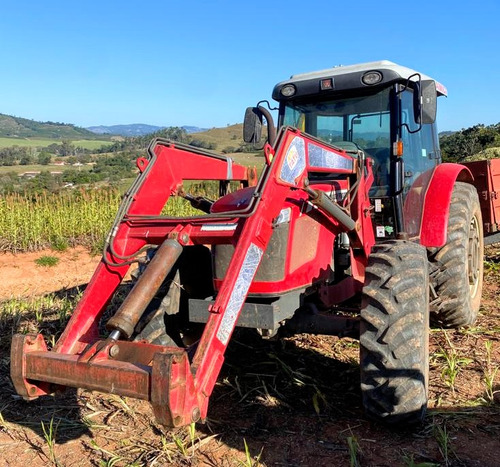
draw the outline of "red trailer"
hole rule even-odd
[[[474,178],[474,185],[478,192],[484,228],[485,240],[485,244],[489,244],[500,241],[500,168],[500,159],[467,162],[463,164],[470,170]]]

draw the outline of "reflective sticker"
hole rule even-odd
[[[229,231],[236,230],[237,226],[237,224],[205,224],[201,226],[201,231]]]
[[[276,225],[290,222],[291,214],[291,208],[285,208],[281,210],[279,215],[276,219],[275,223]]]
[[[306,167],[305,144],[304,140],[300,137],[295,137],[290,144],[286,154],[284,162],[281,169],[280,178],[283,181],[291,184],[295,184],[296,179],[302,174]]]
[[[313,167],[335,169],[342,169],[352,171],[353,169],[353,163],[354,159],[342,156],[339,154],[325,149],[312,143],[308,143],[309,165]]]
[[[383,226],[377,226],[376,229],[376,236],[380,238],[381,237],[385,237],[385,227]]]
[[[240,310],[242,306],[263,254],[263,250],[253,244],[251,244],[246,254],[228,303],[227,307],[221,321],[217,334],[217,338],[223,345],[227,344],[230,335],[234,327]]]
[[[296,146],[291,146],[289,150],[286,155],[286,161],[291,172],[294,169],[299,159],[299,155]]]

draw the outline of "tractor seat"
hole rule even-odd
[[[236,211],[245,209],[249,206],[252,199],[255,191],[255,187],[247,187],[238,190],[232,193],[230,193],[222,197],[213,203],[210,210],[210,213],[219,213]]]

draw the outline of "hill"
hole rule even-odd
[[[192,139],[201,141],[208,144],[216,151],[232,152],[236,152],[237,148],[244,144],[242,136],[243,134],[243,124],[235,124],[226,127],[218,128],[214,128],[204,131],[191,134]]]
[[[133,137],[142,136],[158,132],[164,128],[159,126],[137,123],[139,124],[129,124],[105,126],[104,125],[87,127],[88,130],[96,134],[102,135],[103,134],[118,135],[126,137]],[[181,126],[188,134],[198,132],[205,131],[206,129],[193,126]]]
[[[151,125],[143,124],[125,124],[123,125],[116,125],[106,126],[104,125],[87,127],[87,130],[99,135],[106,134],[118,135],[128,137],[142,136],[148,134],[156,132],[162,129],[163,127]]]
[[[51,122],[40,122],[23,118],[0,114],[0,137],[19,138],[34,138],[67,139],[77,140],[84,139],[96,139],[97,135],[86,129],[75,126],[76,125]]]
[[[247,148],[251,152],[258,152],[258,150],[245,144],[243,140],[243,123],[231,125],[219,128],[214,128],[204,131],[190,134],[192,142],[190,144],[196,145],[197,140],[202,142],[209,146],[216,151],[225,153],[246,152]],[[267,132],[267,127],[263,125],[262,132],[262,144],[264,143]]]

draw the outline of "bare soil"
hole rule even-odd
[[[490,250],[482,306],[477,324],[473,327],[460,330],[433,329],[431,333],[430,403],[427,418],[421,426],[406,430],[389,428],[367,420],[362,411],[359,384],[358,344],[355,340],[321,336],[301,335],[279,341],[263,340],[248,332],[237,332],[231,341],[223,369],[211,399],[208,421],[190,433],[188,428],[168,431],[156,423],[147,402],[78,390],[69,390],[55,396],[25,402],[16,395],[9,378],[9,342],[12,333],[29,328],[49,333],[58,327],[57,318],[48,314],[43,324],[37,323],[31,312],[19,317],[2,316],[0,327],[0,456],[2,465],[115,466],[147,465],[167,466],[375,466],[500,466],[500,370],[500,309],[500,262],[497,250]],[[70,297],[76,287],[88,281],[98,260],[80,248],[62,253],[32,253],[24,255],[0,255],[0,300],[50,293]],[[52,268],[36,267],[34,261],[44,254],[60,257],[59,265]],[[458,368],[452,385],[446,357]]]
[[[8,253],[0,253],[0,300],[25,297],[31,297],[74,287],[88,283],[101,257],[91,255],[84,247],[78,247],[62,252],[49,250],[18,254]],[[44,256],[58,257],[59,261],[54,267],[38,266],[35,261]]]

